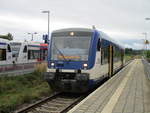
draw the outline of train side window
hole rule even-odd
[[[23,52],[24,53],[28,52],[27,51],[27,46],[25,46]]]
[[[101,65],[103,65],[103,58],[104,60],[103,53],[103,49],[101,49]]]
[[[29,50],[28,53],[28,57],[29,61],[31,59],[36,59],[40,58],[40,51],[38,50]]]
[[[0,49],[0,61],[6,60],[6,49]]]
[[[99,38],[97,45],[97,51],[100,51],[100,40]]]
[[[101,64],[103,65],[104,64],[108,64],[109,60],[109,48],[107,47],[103,48],[102,47],[101,54]]]
[[[114,62],[117,62],[121,60],[121,51],[116,45],[113,50],[114,52],[113,56],[114,58]]]
[[[9,43],[7,47],[9,53],[10,51],[11,53],[11,49]]]

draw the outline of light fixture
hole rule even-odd
[[[85,64],[82,65],[84,66],[85,68],[89,65],[85,63]]]
[[[73,36],[74,36],[74,32],[70,32],[70,35]]]
[[[55,64],[53,63],[51,63],[52,68]]]

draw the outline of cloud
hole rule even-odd
[[[134,43],[130,44],[125,44],[124,47],[127,48],[132,48],[138,50],[145,49],[147,49],[145,48],[150,49],[150,46],[149,45],[145,45],[142,43]]]
[[[18,0],[14,0],[10,4],[10,0],[1,0],[0,21],[0,32],[1,34],[10,32],[14,35],[16,40],[27,39],[31,39],[27,32],[39,32],[35,39],[42,40],[42,35],[47,32],[47,15],[40,12],[43,10],[50,10],[50,31],[57,29],[71,27],[86,27],[91,28],[92,24],[96,26],[96,28],[107,33],[111,37],[127,46],[130,46],[134,48],[140,48],[141,46],[137,44],[141,42],[139,41],[145,37],[140,33],[147,32],[150,36],[150,21],[145,21],[144,18],[146,17],[150,17],[150,6],[149,8],[150,1],[148,0],[110,0],[62,0],[64,1],[56,0]]]
[[[143,49],[143,46],[145,46],[141,43],[133,43],[132,48],[139,50],[137,49]]]
[[[132,48],[134,46],[128,45],[130,44],[125,44],[124,47],[127,48]]]

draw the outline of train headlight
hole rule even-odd
[[[87,65],[86,63],[82,65],[84,66],[82,67],[87,68],[88,64]]]
[[[73,36],[74,36],[74,32],[70,32],[70,35]]]
[[[55,64],[53,63],[51,63],[51,65],[53,68]]]

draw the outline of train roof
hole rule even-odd
[[[125,48],[117,41],[112,38],[111,39],[108,35],[101,31],[98,31],[102,39],[104,39],[114,44],[120,48],[123,49]]]
[[[5,39],[0,38],[0,42],[7,43],[11,42],[10,41]]]
[[[27,42],[29,46],[30,45],[40,45],[40,42],[35,42],[29,41],[31,42]]]
[[[76,31],[89,32],[93,32],[93,30],[92,29],[84,28],[63,28],[65,29],[54,30],[52,33],[62,32],[67,31]]]
[[[41,42],[31,41],[16,41],[12,40],[14,41],[10,41],[10,43],[16,43],[25,44],[32,45],[36,45],[45,44]]]
[[[98,29],[83,28],[65,28],[63,29],[55,30],[51,33],[56,33],[68,31],[75,31],[88,32],[92,32],[96,31],[99,32],[101,38],[106,40],[114,44],[120,48],[123,49],[125,48],[117,41],[112,38],[111,39],[108,35],[101,31],[96,30]]]

